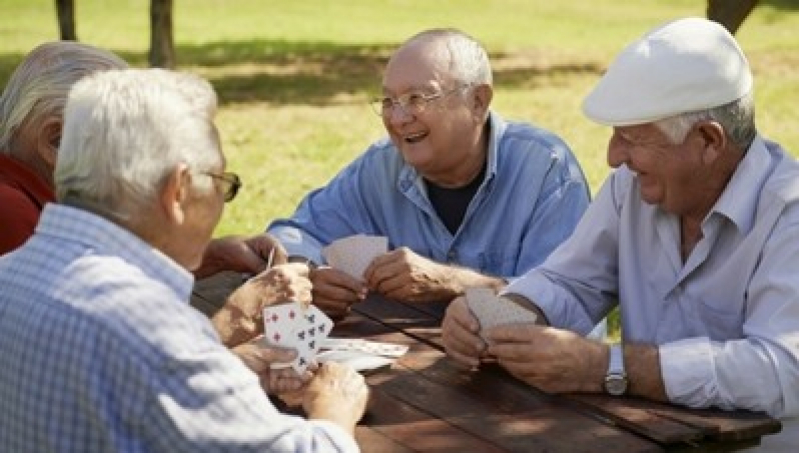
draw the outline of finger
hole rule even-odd
[[[486,330],[486,338],[493,343],[530,343],[536,340],[536,338],[542,334],[542,332],[546,327],[530,323],[520,323],[518,324],[507,324],[496,326]]]

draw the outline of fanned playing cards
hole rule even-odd
[[[365,270],[375,257],[387,253],[388,249],[388,239],[384,236],[373,236],[358,234],[334,241],[322,250],[322,254],[326,261],[332,268],[341,270],[358,279],[363,279]]]
[[[523,307],[510,299],[498,297],[491,288],[467,288],[466,293],[466,299],[468,307],[478,320],[480,327],[480,334],[485,340],[485,331],[493,327],[500,325],[519,323],[533,323],[537,320],[537,316],[535,312],[529,309]]]
[[[307,308],[297,301],[283,304],[264,307],[264,341],[269,345],[296,349],[298,356],[291,364],[277,364],[272,367],[277,368],[291,366],[299,374],[304,373],[308,366],[314,362],[322,343],[328,336],[333,326],[332,320],[316,307],[312,305]]]

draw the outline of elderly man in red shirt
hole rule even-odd
[[[83,77],[98,70],[128,67],[126,63],[111,52],[75,42],[54,42],[41,45],[32,51],[13,73],[0,99],[0,255],[15,249],[31,236],[45,203],[54,201],[53,174],[61,134],[63,110],[67,95],[73,84]]]

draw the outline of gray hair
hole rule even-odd
[[[701,121],[715,121],[719,123],[734,146],[742,151],[746,151],[757,133],[754,118],[755,107],[751,90],[748,94],[730,103],[706,110],[686,113],[656,121],[655,124],[672,144],[678,144],[683,142],[692,126]]]
[[[471,36],[459,30],[451,28],[440,28],[423,31],[406,40],[405,45],[421,41],[441,41],[448,51],[450,56],[450,73],[457,82],[470,85],[486,84],[491,85],[493,81],[492,71],[487,53],[483,46]]]
[[[55,171],[56,196],[60,201],[85,207],[99,214],[128,225],[151,209],[169,174],[182,163],[193,171],[202,172],[221,166],[223,161],[217,131],[213,123],[217,105],[216,93],[208,82],[196,76],[159,69],[128,69],[99,72],[80,80],[70,92],[66,106],[64,128]],[[211,178],[191,178],[194,186],[207,193],[214,187]]]
[[[99,70],[128,67],[127,63],[111,52],[84,44],[67,41],[59,41],[41,44],[29,53],[25,59],[15,70],[11,76],[0,98],[0,153],[10,154],[12,141],[17,130],[24,122],[34,122],[49,116],[61,116],[69,90],[78,80],[89,74]]]

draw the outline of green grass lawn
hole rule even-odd
[[[175,2],[175,35],[180,68],[209,78],[222,101],[218,120],[230,169],[241,174],[246,185],[238,199],[227,208],[216,235],[261,232],[272,218],[290,215],[304,193],[323,184],[383,132],[381,120],[372,113],[366,101],[379,91],[382,68],[393,47],[414,33],[429,27],[452,26],[465,30],[483,42],[491,54],[495,72],[495,109],[508,118],[532,121],[561,135],[574,149],[595,192],[606,176],[605,148],[609,130],[587,121],[580,113],[579,104],[611,59],[625,44],[659,23],[677,17],[704,14],[705,2],[698,0],[597,0],[589,2],[553,2],[546,0],[296,0],[292,1],[254,0],[193,0]],[[799,154],[799,38],[799,9],[793,0],[761,0],[761,5],[737,33],[739,39],[755,71],[759,127],[764,134]],[[136,66],[145,66],[149,35],[147,0],[76,0],[78,37],[83,41],[115,51]],[[59,36],[52,0],[2,0],[0,14],[0,85],[32,46]],[[612,331],[618,321],[612,317]]]
[[[697,0],[599,0],[591,2],[552,2],[541,0],[439,0],[434,2],[409,0],[292,1],[238,0],[233,3],[216,0],[176,1],[175,32],[180,68],[209,78],[219,93],[221,104],[219,122],[230,169],[241,173],[246,185],[239,199],[228,207],[216,234],[251,233],[263,230],[270,219],[289,215],[303,194],[325,182],[383,132],[382,124],[365,102],[379,90],[381,70],[393,47],[412,34],[427,27],[454,26],[469,32],[485,43],[494,62],[496,85],[494,107],[506,117],[535,122],[562,135],[577,154],[595,192],[608,172],[604,156],[609,129],[589,123],[580,113],[579,103],[621,46],[662,21],[681,16],[704,14],[704,2]],[[786,0],[764,0],[737,35],[756,72],[759,125],[767,135],[799,153],[799,106],[799,42],[794,35],[799,23],[799,11]],[[77,0],[77,34],[82,41],[114,50],[136,66],[145,66],[149,37],[147,0]],[[0,6],[0,84],[4,82],[15,65],[35,44],[58,37],[53,1],[4,0]]]

